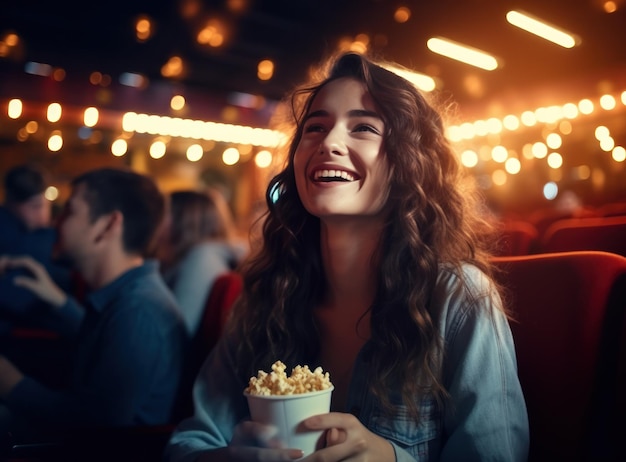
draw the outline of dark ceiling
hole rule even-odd
[[[186,85],[214,92],[240,91],[278,98],[295,83],[304,78],[310,65],[336,48],[340,38],[351,38],[363,33],[369,35],[372,52],[437,78],[443,90],[450,93],[459,101],[481,102],[507,92],[524,92],[530,89],[573,79],[590,82],[606,73],[618,72],[626,68],[626,1],[614,0],[619,9],[610,15],[604,12],[602,0],[438,0],[434,1],[384,0],[266,0],[209,1],[191,0],[110,0],[99,2],[10,0],[3,3],[0,18],[0,34],[14,30],[24,39],[21,51],[10,59],[0,59],[0,66],[22,68],[27,59],[65,68],[68,73],[79,74],[98,70],[114,76],[126,71],[139,72],[156,81],[160,79],[160,67],[173,55],[181,56],[186,64],[187,74],[180,80]],[[504,19],[509,9],[521,9],[559,25],[577,34],[583,40],[575,49],[564,49],[511,26]],[[504,67],[492,72],[483,71],[431,53],[426,47],[427,38],[441,36],[493,53],[504,62]],[[221,49],[199,47],[195,40],[198,28],[212,17],[230,24],[230,33]],[[146,14],[156,22],[155,35],[143,44],[135,41],[133,22],[139,14]],[[269,82],[260,82],[256,75],[257,62],[268,57],[276,63],[275,77]],[[410,19],[404,23],[394,22],[393,13],[402,4],[411,10]],[[242,7],[234,12],[233,5]]]

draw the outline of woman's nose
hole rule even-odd
[[[339,155],[343,155],[347,154],[347,147],[340,130],[336,128],[330,130],[322,141],[320,148],[320,153],[332,154]]]

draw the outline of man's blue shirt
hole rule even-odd
[[[58,424],[64,426],[121,426],[145,424],[163,424],[169,421],[179,382],[187,340],[185,328],[172,295],[160,276],[157,263],[150,261],[125,273],[105,287],[91,293],[87,297],[83,312],[71,297],[58,313],[68,318],[67,328],[77,330],[77,347],[71,387],[63,391],[52,390],[26,376],[13,390],[7,400],[8,407],[21,420]]]

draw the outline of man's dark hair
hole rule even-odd
[[[15,204],[23,203],[31,198],[44,192],[47,186],[45,176],[42,170],[32,165],[24,164],[11,168],[7,173],[4,180],[5,196],[6,203]]]
[[[155,183],[150,177],[128,170],[109,168],[103,168],[89,171],[79,176],[71,182],[74,187],[81,184],[85,185],[85,199],[90,208],[90,217],[92,222],[103,215],[116,211],[120,211],[124,218],[123,241],[124,249],[129,253],[136,253],[146,257],[152,253],[154,242],[164,216],[165,206],[165,199]]]

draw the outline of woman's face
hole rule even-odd
[[[294,163],[296,186],[303,205],[309,213],[322,219],[340,219],[352,217],[374,217],[381,216],[388,198],[388,161],[383,148],[384,123],[363,83],[351,78],[341,78],[327,84],[316,96],[304,121],[303,133],[295,152]]]

